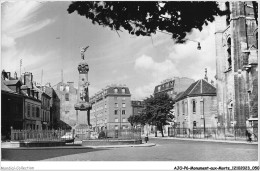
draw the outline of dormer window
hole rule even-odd
[[[62,84],[60,87],[60,91],[63,91],[64,88]]]
[[[158,85],[158,91],[162,90],[161,89],[160,85],[159,87]]]
[[[126,91],[125,88],[122,88],[122,94],[125,94]]]
[[[118,93],[118,89],[116,88],[114,88],[114,93]]]

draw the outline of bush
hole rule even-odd
[[[106,138],[105,132],[103,131],[101,131],[98,136],[98,139],[102,139]]]

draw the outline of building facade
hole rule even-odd
[[[223,2],[219,3],[220,9],[230,11],[230,14],[225,16],[216,18],[216,30],[215,34],[216,48],[216,85],[217,91],[218,113],[218,120],[221,126],[227,127],[242,126],[246,126],[247,121],[252,120],[258,120],[258,43],[258,27],[256,21],[256,11],[257,3],[251,1],[241,2],[230,1],[232,2]]]
[[[144,102],[139,100],[133,100],[131,101],[132,115],[140,115],[142,112],[145,106],[144,107]]]
[[[74,86],[74,83],[72,82],[63,83],[65,82],[60,82],[56,85],[56,89],[54,89],[55,93],[57,96],[56,101],[55,99],[54,104],[56,109],[55,111],[59,113],[55,114],[55,116],[57,116],[59,127],[65,129],[69,129],[74,126],[76,125],[77,121],[76,115],[76,111],[74,108],[74,104],[78,103],[77,102],[77,90]],[[80,117],[79,120],[81,119]]]
[[[14,84],[17,86],[13,86],[14,90],[10,88],[5,84],[6,82],[3,78],[1,81],[1,134],[2,140],[9,139],[10,139],[11,127],[13,127],[13,129],[23,129],[24,109],[24,98],[20,90],[21,82],[18,81]]]
[[[90,122],[94,130],[99,131],[99,130],[108,129],[125,129],[130,128],[130,124],[127,119],[132,114],[131,101],[131,95],[128,87],[120,85],[112,85],[107,87],[90,98],[90,102],[92,103],[92,109],[90,112]]]
[[[177,94],[181,92],[186,90],[191,84],[195,82],[194,80],[189,78],[184,77],[178,78],[180,77],[175,77],[172,79],[167,79],[165,80],[160,84],[156,86],[155,85],[154,94],[155,95],[159,93],[167,93],[170,97],[175,98]]]
[[[217,125],[217,105],[216,88],[205,80],[201,79],[190,85],[190,87],[186,90],[178,95],[174,100],[175,102],[175,107],[176,127],[179,128],[187,128],[192,129],[196,127],[216,127]]]

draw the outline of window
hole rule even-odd
[[[125,110],[122,110],[122,115],[125,115]]]
[[[192,102],[192,106],[193,110],[192,110],[195,115],[196,111],[196,101],[194,99]]]
[[[232,67],[231,51],[231,38],[228,38],[227,43],[227,49],[228,63],[228,69],[231,69]]]
[[[115,118],[115,122],[118,122],[118,118]]]
[[[177,103],[177,113],[178,117],[180,113],[179,107],[179,103]]]
[[[158,85],[158,91],[162,90],[161,89],[160,85],[159,87]]]
[[[118,125],[116,125],[114,126],[115,130],[118,130]]]
[[[60,91],[63,91],[64,88],[62,84],[60,87]]]
[[[126,122],[126,118],[122,118],[122,122]]]
[[[118,107],[118,103],[115,103],[115,107]]]
[[[117,115],[118,113],[117,109],[116,111],[115,109],[114,114]]]
[[[66,93],[65,96],[65,100],[68,101],[69,101],[69,93]]]
[[[125,88],[122,88],[122,94],[125,94],[126,90],[125,92]]]
[[[27,116],[30,117],[30,104],[28,104],[27,111]]]
[[[105,104],[105,108],[107,108],[107,104]]]
[[[126,107],[126,104],[124,103],[122,103],[122,107]]]
[[[182,108],[183,116],[185,113],[185,104],[183,100],[182,102]]]
[[[69,92],[69,86],[66,86],[66,92]]]
[[[118,93],[118,89],[116,87],[114,90],[114,93]]]
[[[193,127],[196,127],[196,121],[193,121]]]
[[[32,117],[35,117],[35,107],[36,106],[32,105]]]
[[[39,118],[40,116],[40,109],[41,108],[37,107],[36,116],[37,117]]]

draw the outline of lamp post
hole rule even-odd
[[[197,50],[201,50],[201,46],[199,41],[189,39],[185,39],[185,41],[190,41],[198,43]]]
[[[118,109],[119,113],[119,120],[120,118],[119,122],[120,126],[119,125],[119,130],[121,130],[121,108]]]

